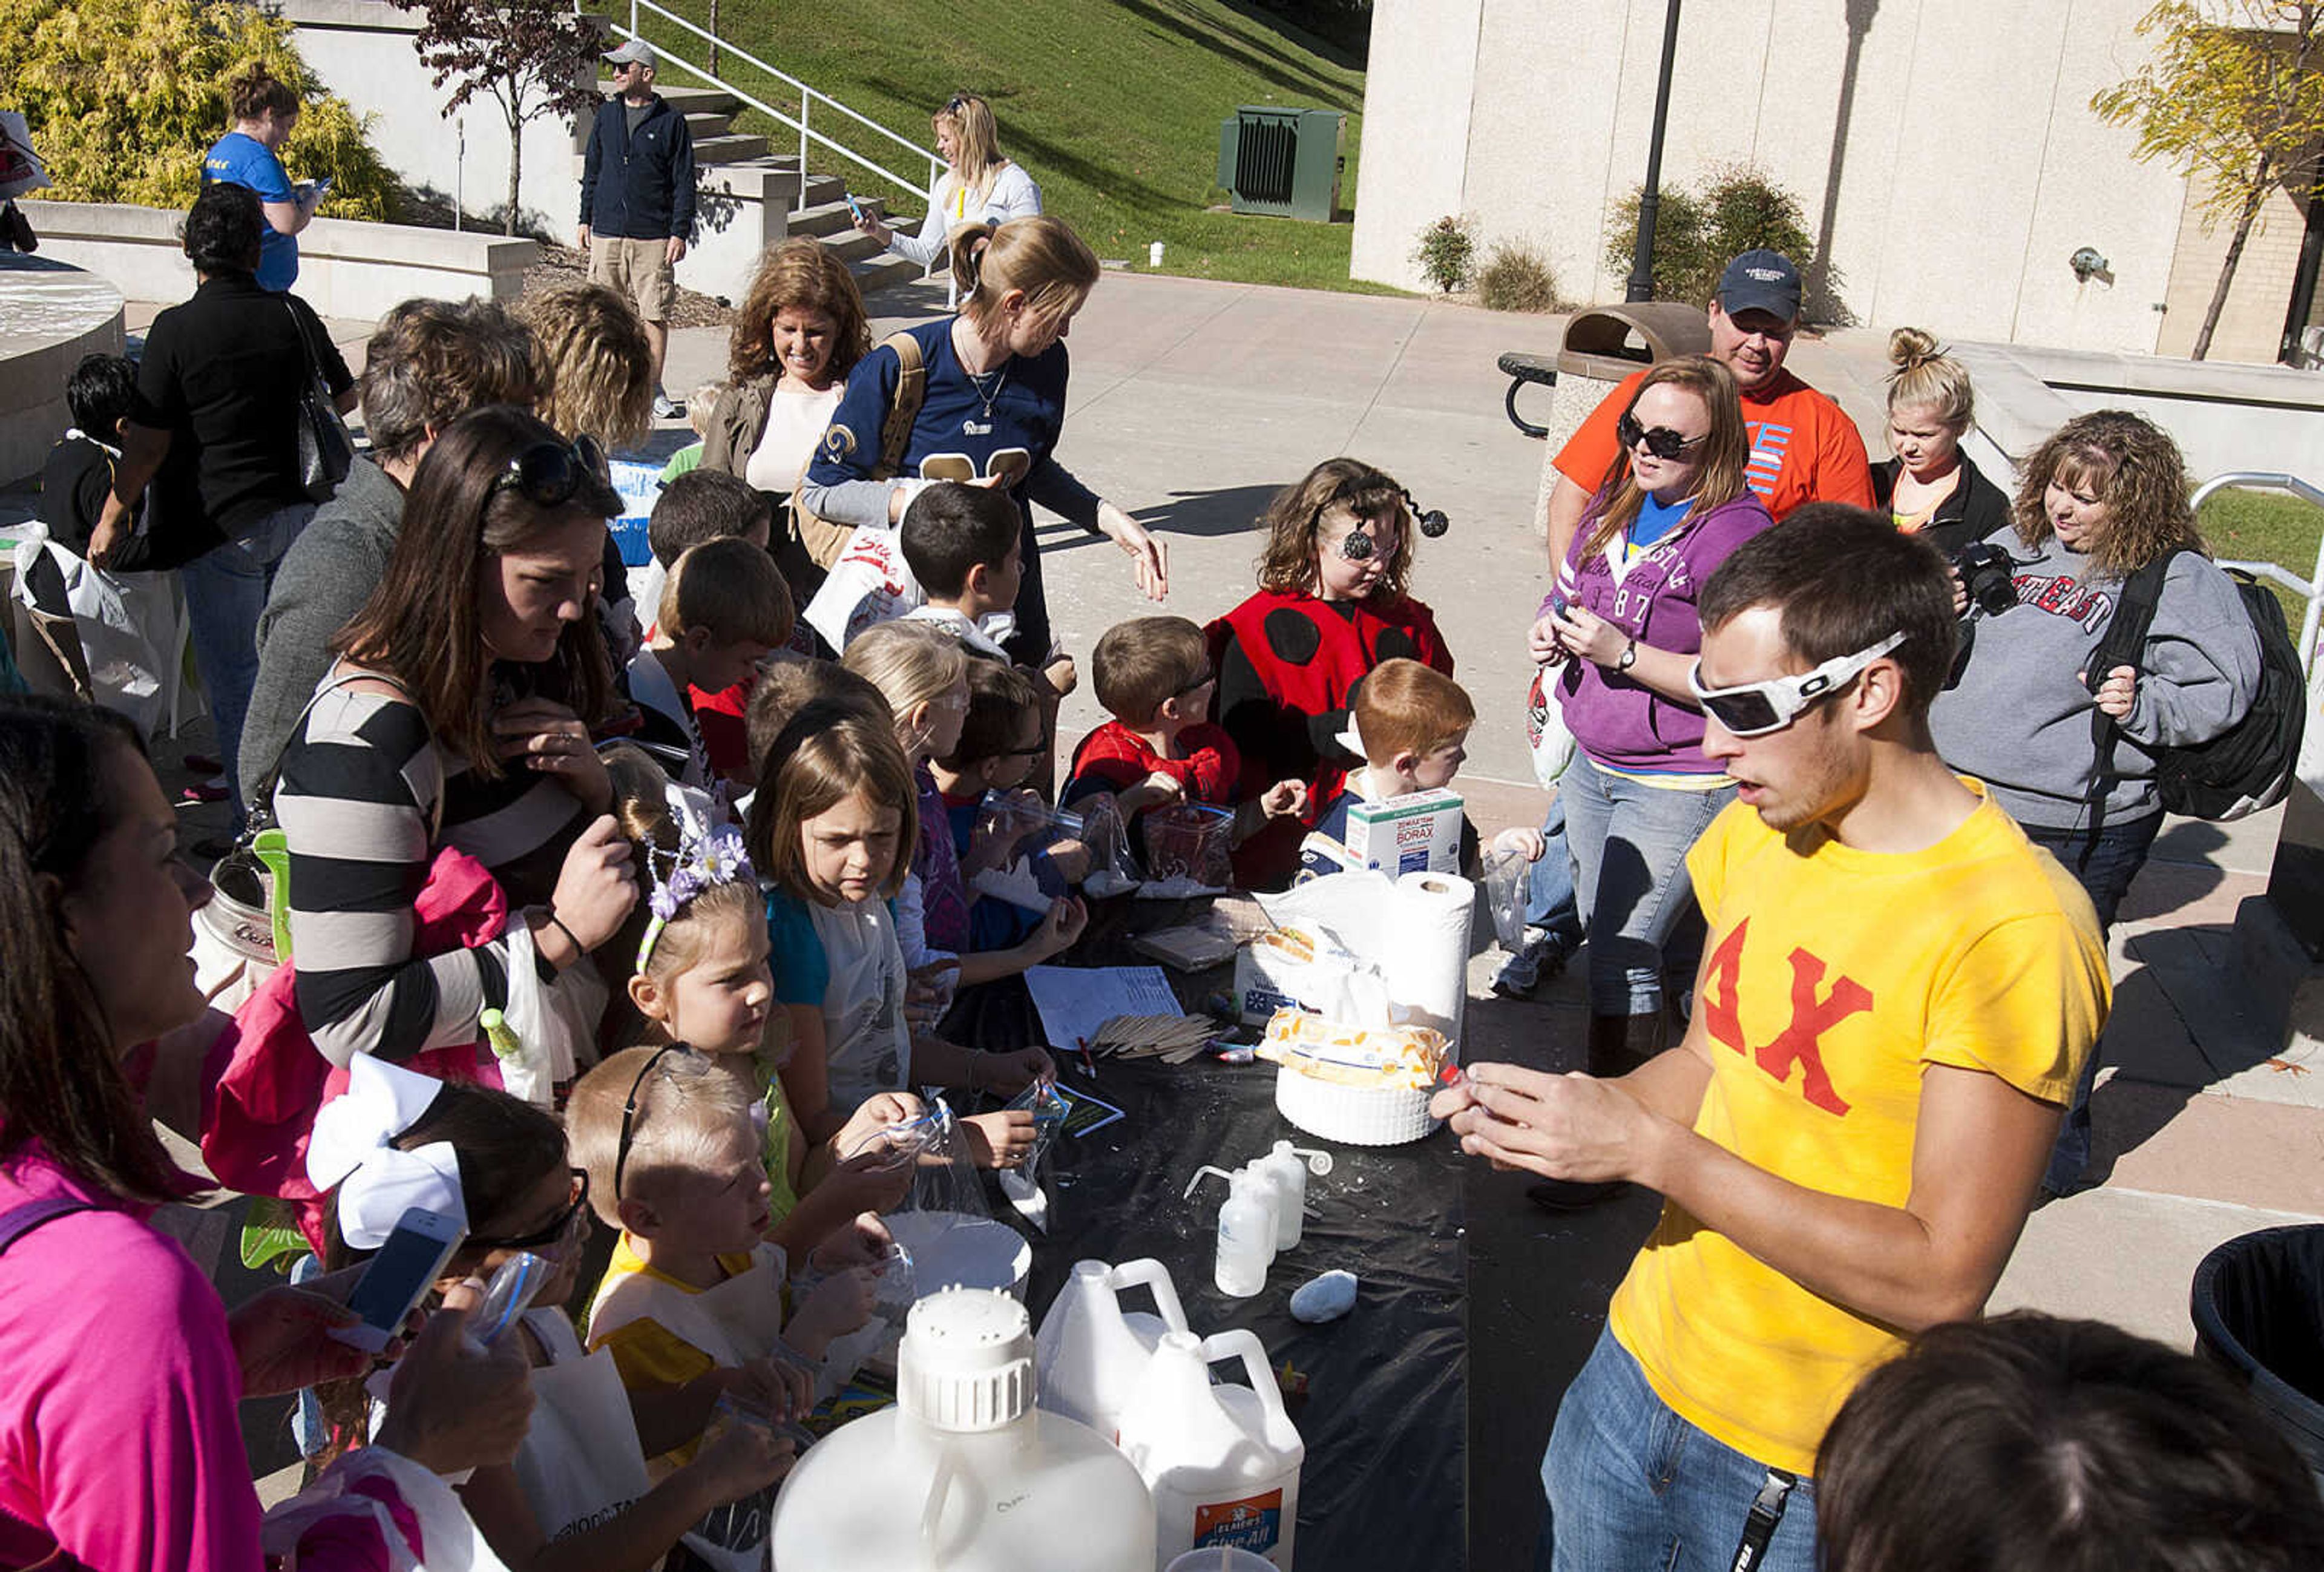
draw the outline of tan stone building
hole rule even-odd
[[[2150,52],[2133,29],[2152,0],[1690,0],[1682,14],[1663,172],[1665,187],[1688,185],[1721,162],[1749,162],[1798,198],[1824,254],[1798,259],[1810,278],[1812,313],[1847,322],[1922,325],[1951,338],[2184,356],[2200,325],[2228,239],[2227,225],[2206,234],[2185,179],[2163,164],[2134,162],[2132,133],[2099,121],[2090,96],[2137,71]],[[1422,289],[1412,250],[1422,227],[1451,212],[1468,216],[1480,242],[1524,241],[1544,253],[1571,299],[1620,299],[1627,272],[1604,265],[1608,211],[1644,177],[1666,0],[1375,0],[1353,246],[1354,276]],[[2254,230],[2210,352],[2213,360],[2274,361],[2304,223],[2298,205],[2278,195]],[[2079,279],[2069,259],[2084,246],[2106,260],[2103,273]]]

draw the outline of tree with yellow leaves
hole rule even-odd
[[[2138,33],[2156,40],[2156,58],[2135,76],[2092,97],[2091,106],[2105,120],[2137,129],[2137,159],[2164,158],[2200,183],[2199,199],[2208,224],[2232,217],[2234,226],[2219,277],[2190,355],[2205,358],[2255,220],[2270,194],[2281,189],[2305,201],[2318,198],[2319,146],[2324,144],[2324,5],[2304,0],[2162,0],[2137,23]]]

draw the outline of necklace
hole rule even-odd
[[[1005,364],[997,370],[982,374],[963,370],[972,385],[973,393],[981,403],[983,418],[981,422],[973,418],[963,421],[963,432],[968,435],[990,435],[994,429],[993,408],[1006,383],[1009,366]]]

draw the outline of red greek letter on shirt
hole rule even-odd
[[[1802,1093],[1808,1104],[1843,1117],[1851,1105],[1836,1092],[1821,1059],[1819,1046],[1822,1033],[1841,1021],[1872,1007],[1871,992],[1843,975],[1818,999],[1829,966],[1804,948],[1794,948],[1788,957],[1792,971],[1790,1022],[1782,1032],[1756,1050],[1748,1044],[1740,1027],[1736,997],[1741,955],[1749,924],[1748,917],[1732,929],[1715,950],[1706,980],[1703,1004],[1706,1026],[1712,1038],[1738,1052],[1748,1055],[1779,1084],[1788,1084],[1795,1063],[1803,1069]]]

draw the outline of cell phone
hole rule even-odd
[[[844,193],[844,199],[853,217],[859,221],[864,220],[868,216],[865,209],[859,199],[852,193]]]
[[[1563,595],[1554,593],[1551,598],[1551,610],[1554,615],[1563,616],[1568,614],[1571,608],[1571,603]]]
[[[415,1207],[405,1211],[387,1240],[372,1258],[346,1303],[360,1318],[355,1325],[331,1330],[334,1339],[375,1355],[402,1331],[405,1318],[443,1273],[445,1266],[466,1237],[461,1220]]]

